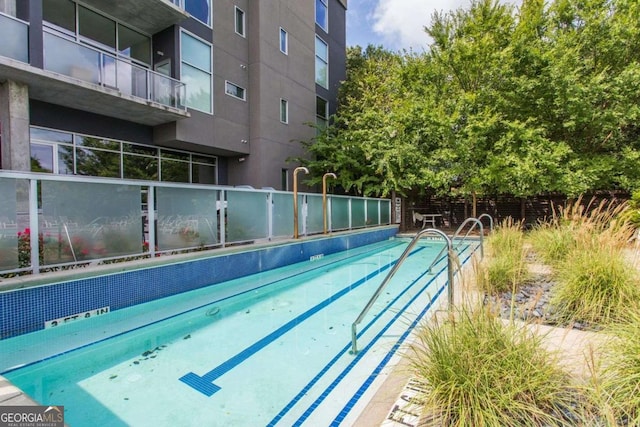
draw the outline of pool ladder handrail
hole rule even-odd
[[[431,228],[420,231],[414,237],[386,277],[379,286],[376,291],[358,317],[352,325],[352,347],[351,354],[357,354],[357,326],[363,319],[391,279],[395,274],[408,255],[412,248],[423,235],[429,233],[436,233],[445,239],[447,246],[443,247],[427,270],[430,274],[434,265],[441,261],[441,257],[446,247],[448,252],[447,256],[448,260],[447,268],[448,272],[447,292],[448,296],[448,306],[449,310],[453,306],[454,298],[453,282],[454,272],[453,262],[455,254],[455,250],[464,242],[476,225],[480,227],[480,245],[481,259],[484,255],[483,244],[483,235],[484,237],[483,225],[480,219],[486,216],[489,220],[491,233],[493,230],[493,218],[488,214],[484,213],[477,218],[467,218],[458,228],[450,239],[444,232],[437,229]],[[452,242],[470,221],[474,223],[454,249]]]
[[[453,265],[453,247],[451,239],[442,231],[434,228],[429,228],[419,231],[413,238],[407,247],[378,287],[373,295],[352,325],[351,331],[352,335],[352,347],[351,354],[357,354],[357,325],[360,323],[371,308],[388,283],[398,270],[404,261],[408,256],[411,250],[422,236],[429,233],[438,235],[444,238],[447,244],[448,252],[448,299],[450,308],[453,304],[453,276],[454,272]]]
[[[464,229],[465,226],[471,222],[474,224],[471,227],[458,243],[455,245],[454,250],[457,250],[465,241],[469,235],[474,229],[477,224],[480,230],[480,248],[481,260],[484,256],[483,241],[484,232],[483,225],[480,219],[486,216],[490,218],[490,231],[493,231],[493,218],[488,214],[483,214],[477,218],[471,217],[466,219],[458,228],[451,238],[452,241],[459,237],[460,232]],[[428,273],[431,273],[433,267],[442,260],[442,256],[445,248],[443,247],[427,270]]]

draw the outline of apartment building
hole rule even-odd
[[[338,86],[345,77],[345,0],[0,0],[0,153],[1,169],[133,179],[261,187],[289,190],[295,164],[286,160],[306,154],[298,141],[312,139],[317,130],[308,124],[324,124],[335,110]]]

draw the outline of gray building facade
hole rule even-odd
[[[311,139],[317,130],[308,124],[324,125],[336,108],[337,89],[345,76],[345,0],[0,0],[0,139],[1,169],[123,178],[230,185],[244,185],[289,190],[292,171],[298,165],[287,160],[306,155],[299,141]]]

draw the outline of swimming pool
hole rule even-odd
[[[440,262],[429,276],[425,270],[443,246],[438,240],[424,240],[416,246],[360,327],[358,342],[361,350],[357,355],[349,354],[351,324],[409,242],[393,238],[387,241],[294,264],[108,313],[100,316],[0,341],[0,353],[3,357],[2,374],[41,404],[65,405],[65,420],[69,425],[150,426],[176,425],[187,426],[326,425],[351,424],[378,385],[377,378],[394,357],[412,328],[427,311],[447,298],[439,298],[446,289],[446,261]],[[474,248],[460,247],[463,261]]]

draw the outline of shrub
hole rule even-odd
[[[416,340],[411,347],[411,366],[416,378],[424,389],[424,415],[430,415],[434,425],[461,426],[496,426],[519,425],[525,426],[569,425],[571,420],[577,419],[576,390],[570,385],[569,376],[559,367],[556,357],[542,346],[542,337],[533,334],[524,326],[504,323],[486,308],[467,309],[460,310],[456,319],[451,318],[446,322],[423,325],[418,331]]]

